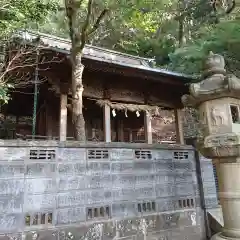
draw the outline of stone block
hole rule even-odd
[[[205,204],[206,208],[213,208],[218,207],[218,200],[216,195],[211,195],[213,196],[205,196]]]
[[[173,164],[172,160],[161,160],[163,161],[157,160],[155,163],[155,171],[158,172],[164,172],[164,173],[168,172],[172,172],[173,170]]]
[[[173,154],[171,150],[152,150],[152,155],[154,160],[172,160]]]
[[[0,236],[0,240],[22,240],[23,238],[22,234],[23,236],[23,234],[19,232],[20,233],[12,233],[2,234],[1,232]]]
[[[116,228],[114,223],[112,222],[103,222],[99,221],[98,223],[92,223],[86,224],[79,226],[74,226],[62,227],[60,231],[59,232],[59,240],[74,239],[78,239],[76,240],[83,239],[104,240],[111,240],[115,238],[116,236]]]
[[[144,175],[146,174],[139,174],[137,173],[135,174],[136,188],[145,187],[153,187],[155,184],[155,178],[154,174],[149,174],[151,173]]]
[[[105,240],[111,240],[115,238],[116,236],[116,225],[114,221],[110,221],[112,222],[104,222],[103,225],[103,230],[102,239]]]
[[[25,176],[28,177],[46,177],[53,176],[54,173],[55,175],[56,169],[56,165],[53,163],[28,163],[26,166],[26,172]]]
[[[133,173],[134,169],[134,163],[131,161],[127,161],[123,162],[113,162],[111,165],[111,169],[112,173],[117,173],[121,174],[126,173]]]
[[[144,161],[145,160],[140,161],[138,160],[134,162],[134,167],[133,165],[134,171],[135,171],[139,173],[143,173],[150,174],[155,172],[155,165],[153,161],[148,161],[150,160]]]
[[[57,166],[57,171],[60,176],[76,176],[80,175],[85,174],[86,170],[86,165],[85,163],[73,162],[70,162],[66,163],[59,163]]]
[[[124,188],[125,189],[121,188],[123,189],[119,188],[121,189],[114,189],[112,192],[112,198],[113,202],[116,201],[132,201],[136,200],[136,194],[135,189],[129,188],[130,189]]]
[[[88,170],[87,174],[90,175],[105,175],[110,174],[111,167],[110,166],[110,162],[92,162],[92,161],[87,163],[87,172]]]
[[[215,180],[214,175],[210,172],[206,171],[202,171],[202,173],[201,174],[203,183],[208,182],[213,182],[215,185]]]
[[[175,201],[173,199],[169,198],[165,198],[161,199],[157,199],[156,201],[157,209],[158,212],[173,211],[175,210]]]
[[[155,177],[155,184],[173,184],[175,181],[175,174],[171,173],[166,174],[162,173],[158,173],[160,174],[156,174]]]
[[[149,232],[146,237],[147,239],[148,240],[171,240],[170,236],[169,238],[170,234],[170,231],[160,231],[156,232]],[[142,239],[144,240],[143,236],[138,236],[138,239]]]
[[[51,194],[36,194],[34,195],[26,195],[24,201],[24,205],[23,210],[25,213],[28,212],[33,211],[35,212],[46,209],[54,209],[56,205],[56,199],[55,195]]]
[[[112,206],[112,217],[115,218],[123,218],[130,217],[139,216],[140,214],[137,209],[136,203],[134,202],[121,202],[117,203],[113,203]]]
[[[189,161],[174,161],[173,163],[175,171],[178,172],[191,172],[193,170],[192,167],[192,163]]]
[[[84,205],[86,201],[85,192],[83,191],[73,191],[69,192],[59,193],[57,195],[57,206],[58,208],[67,207],[71,207],[80,205]]]
[[[182,226],[186,227],[191,226],[199,226],[201,222],[201,216],[199,212],[200,211],[192,210],[186,210],[182,212],[180,212],[179,225],[179,227]]]
[[[132,149],[111,149],[110,152],[110,159],[113,161],[123,161],[128,160],[126,161],[133,160],[134,160],[135,156],[134,158],[134,153]]]
[[[23,204],[24,200],[24,196],[23,193],[21,193],[19,194],[14,196],[10,195],[0,196],[0,214],[1,216],[4,212],[5,214],[7,213],[11,214],[12,213],[21,213],[22,211]]]
[[[71,207],[73,208],[69,208],[57,209],[56,212],[56,216],[55,223],[57,226],[60,225],[65,224],[69,224],[73,223],[73,224],[82,222],[86,220],[86,215],[85,208],[81,207]]]
[[[42,240],[58,240],[58,232],[57,230],[43,229],[45,230],[40,230],[25,232],[25,240],[33,240],[37,239]]]
[[[61,162],[72,162],[70,161],[76,162],[74,161],[81,162],[85,162],[86,160],[86,149],[84,148],[58,148],[58,152],[57,150],[58,156],[58,161]]]
[[[175,194],[175,188],[173,184],[158,184],[160,185],[156,185],[155,190],[156,188],[156,197],[160,198],[161,196],[161,198],[174,196]]]
[[[40,178],[42,179],[36,178],[28,178],[30,179],[25,179],[25,193],[28,194],[32,194],[41,193],[39,194],[47,193],[51,193],[55,192],[57,187],[56,180],[52,179]]]
[[[209,185],[205,184],[204,183],[203,189],[204,187],[203,191],[204,189],[204,196],[207,197],[209,195],[217,195],[215,184],[210,184],[212,185],[208,184]]]
[[[176,184],[175,187],[175,192],[176,196],[185,196],[189,195],[190,196],[194,196],[195,194],[194,187],[192,183],[187,183],[183,184]]]
[[[134,188],[136,184],[136,179],[135,175],[131,174],[125,175],[127,174],[122,175],[124,174],[119,175],[121,174],[115,174],[113,175],[112,176],[112,187],[115,188]]]
[[[20,161],[24,161],[28,159],[29,155],[29,153],[28,148],[16,147],[0,147],[0,161],[13,161],[11,162]]]
[[[110,175],[99,175],[95,176],[86,176],[82,177],[85,178],[86,182],[87,189],[88,188],[106,188],[111,189],[112,187],[112,176]]]
[[[58,188],[57,188],[59,192],[64,191],[80,190],[83,189],[87,188],[89,186],[88,183],[89,183],[88,176],[84,175],[80,176],[61,176],[58,183]]]
[[[156,197],[156,195],[154,187],[143,187],[135,189],[135,195],[136,199],[151,199]]]
[[[111,189],[94,189],[90,190],[86,190],[85,193],[85,203],[88,204],[101,204],[108,203],[112,201],[112,194]]]
[[[12,214],[2,215],[1,213],[0,218],[0,233],[8,233],[21,232],[23,229],[23,223],[24,219],[22,214]]]
[[[181,226],[180,221],[182,216],[181,212],[175,212],[173,213],[165,213],[160,215],[159,218],[160,216],[160,221],[162,224],[162,230],[167,229],[175,229],[180,227]]]
[[[148,237],[151,233],[151,232],[155,232],[161,230],[159,229],[163,229],[164,223],[159,215],[147,215],[149,216],[145,216],[136,218],[131,218],[117,221],[117,236],[120,237],[127,237],[136,235],[136,239],[141,239],[141,236],[145,233],[146,233]]]
[[[175,175],[175,182],[180,184],[180,183],[184,184],[185,183],[189,183],[193,184],[193,177],[191,172],[189,171],[187,172],[180,173],[178,171]]]
[[[120,238],[125,237],[123,238],[129,237],[135,235],[140,231],[139,229],[139,225],[138,221],[140,221],[136,218],[129,218],[127,219],[116,221],[116,234],[117,238]]]
[[[24,189],[24,180],[22,179],[0,179],[0,195],[18,195],[22,193],[23,193]]]
[[[77,239],[75,240],[84,239],[86,233],[90,227],[91,226],[85,225],[73,226],[69,226],[69,225],[65,227],[64,225],[59,229],[58,234],[58,240]]]
[[[5,178],[6,177],[14,177],[23,178],[25,170],[24,165],[23,163],[5,163],[1,162],[0,167],[0,176]]]

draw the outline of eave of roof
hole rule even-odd
[[[158,74],[161,76],[166,76],[180,80],[180,79],[185,83],[191,82],[195,77],[191,76],[154,67],[151,67],[151,63],[153,63],[154,59],[145,58],[131,55],[111,50],[90,45],[85,45],[83,52],[83,57],[87,59],[104,62],[117,65],[128,68],[137,69],[144,71]],[[29,31],[23,31],[18,33],[18,36],[27,40],[33,40],[40,37],[40,43],[46,46],[54,51],[60,52],[68,55],[70,54],[71,44],[70,40],[42,33]]]

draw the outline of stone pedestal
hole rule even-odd
[[[206,157],[220,162],[217,170],[219,181],[219,196],[222,207],[224,223],[224,227],[222,232],[215,235],[211,239],[240,239],[240,79],[232,75],[228,75],[225,70],[225,63],[223,57],[219,55],[211,53],[206,61],[206,68],[202,75],[203,79],[202,82],[190,84],[190,95],[184,95],[182,100],[185,105],[198,109],[201,126],[200,125],[198,140],[199,151]]]
[[[229,237],[236,238],[234,237],[240,238],[240,163],[221,163],[220,166],[219,172],[221,177],[220,192],[220,197],[222,206],[224,221],[225,225],[224,226],[223,235]]]
[[[219,195],[222,207],[224,222],[224,227],[222,232],[216,235],[211,239],[224,239],[228,238],[233,239],[240,239],[240,182],[240,163],[227,163],[225,162],[220,164],[219,171],[219,183],[220,191]]]

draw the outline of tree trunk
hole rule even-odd
[[[179,17],[179,22],[178,35],[178,39],[179,47],[182,47],[184,43],[184,17],[182,16]]]
[[[73,53],[72,56],[72,106],[72,119],[74,132],[74,136],[75,140],[84,142],[85,140],[86,142],[85,129],[85,123],[83,113],[83,101],[82,96],[84,88],[83,87],[82,77],[83,75],[84,66],[81,61],[82,59],[82,53],[77,53],[75,57]]]

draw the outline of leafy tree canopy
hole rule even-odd
[[[57,2],[53,1],[35,0],[2,0],[0,8],[0,36],[1,38],[5,36],[15,30],[21,28],[28,27],[32,23],[42,23],[46,16],[54,11],[56,11],[58,6]]]

